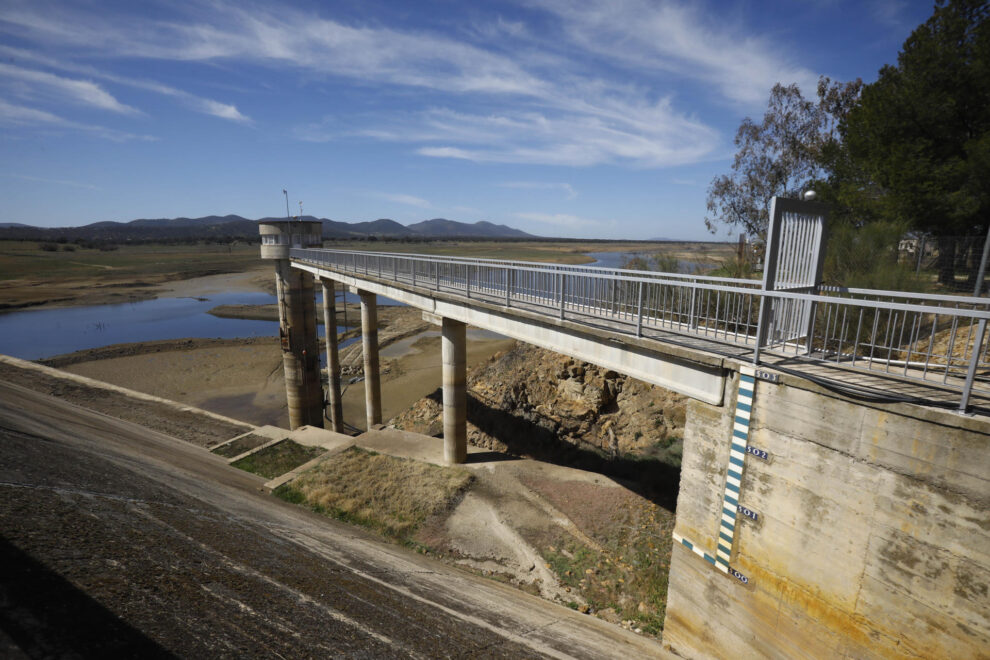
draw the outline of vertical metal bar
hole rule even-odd
[[[943,384],[947,382],[948,377],[951,365],[951,361],[958,325],[958,317],[954,317],[952,320],[952,324],[950,334],[950,338],[947,349],[946,356],[946,365],[943,377]]]
[[[848,307],[844,306],[843,305],[842,316],[841,330],[839,334],[836,355],[836,363],[840,363],[841,357],[842,345],[845,337],[846,327],[847,326],[846,322]],[[838,322],[838,314],[835,315]]]
[[[852,355],[852,364],[855,365],[858,355],[858,347],[860,338],[862,323],[864,309],[860,307],[859,314],[854,342],[854,345]]]
[[[967,412],[972,388],[986,330],[987,320],[984,318],[980,318],[978,324],[977,334],[974,340],[974,347],[967,371],[966,379],[963,387],[959,411],[963,413]]]
[[[558,276],[559,302],[559,318],[564,320],[565,309],[564,311],[565,303],[564,299],[565,297],[564,291],[565,285],[564,276],[563,272],[559,272]]]
[[[698,323],[695,316],[697,287],[693,286],[691,290],[688,324],[688,328],[692,330],[697,329]],[[696,285],[698,283],[696,279],[692,278],[691,282]]]
[[[510,306],[511,299],[511,295],[513,270],[507,267],[505,273],[505,283],[506,287],[505,292],[505,302],[506,308]]]
[[[767,305],[767,296],[765,292],[760,296],[758,311],[756,333],[753,354],[753,364],[758,366],[760,363],[760,354],[761,346],[764,340],[765,326],[765,318],[768,314],[766,309]]]
[[[933,321],[929,344],[925,357],[924,367],[922,374],[922,379],[924,380],[927,374],[931,359],[931,354],[935,335],[937,331],[938,314],[935,314]]]
[[[637,319],[636,337],[642,337],[642,310],[643,288],[643,282],[640,280],[638,288]]]
[[[471,265],[466,263],[465,268],[466,290],[466,296],[470,299],[471,289]]]

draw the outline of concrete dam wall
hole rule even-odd
[[[665,646],[689,658],[986,658],[990,652],[990,491],[988,487],[990,427],[986,419],[907,404],[872,404],[848,399],[805,381],[782,376],[779,383],[755,381],[744,467],[738,489],[726,484],[732,460],[729,441],[740,422],[736,399],[741,377],[737,371],[728,385],[726,406],[714,406],[695,400],[689,403],[677,516],[664,637]],[[727,573],[716,569],[719,539],[732,550]]]

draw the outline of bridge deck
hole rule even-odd
[[[657,314],[629,308],[628,303],[603,301],[603,297],[564,297],[563,305],[558,291],[542,291],[510,286],[488,286],[479,282],[469,286],[470,275],[459,277],[452,273],[431,275],[416,271],[404,272],[399,268],[389,271],[352,268],[319,260],[294,258],[294,265],[315,265],[320,274],[332,278],[336,274],[400,289],[429,298],[464,305],[480,305],[494,307],[506,312],[539,317],[547,321],[562,321],[614,335],[617,340],[645,340],[646,346],[654,342],[661,352],[665,346],[676,346],[702,359],[717,356],[744,364],[752,364],[756,340],[751,328],[736,325],[734,332],[728,322],[701,320],[692,326]],[[911,363],[871,362],[868,369],[850,366],[841,359],[826,360],[805,355],[804,347],[784,342],[760,349],[760,366],[802,378],[838,392],[881,402],[902,402],[953,409],[958,408],[964,381],[958,370],[939,375],[932,364],[917,366]],[[969,401],[971,413],[990,417],[990,391],[974,388]],[[977,383],[983,383],[988,374],[977,372]]]

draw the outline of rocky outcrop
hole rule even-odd
[[[654,460],[675,467],[679,466],[682,432],[685,420],[685,397],[593,365],[529,345],[519,344],[512,350],[498,354],[469,374],[468,439],[472,444],[502,451],[545,458],[548,453],[586,454],[605,460]],[[391,421],[395,427],[432,435],[442,433],[441,396],[438,390]]]

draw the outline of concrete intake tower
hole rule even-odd
[[[322,243],[322,224],[317,221],[269,221],[258,222],[261,239],[261,258],[275,260],[276,288],[280,327],[279,331],[282,350],[290,428],[295,429],[304,425],[323,427],[323,391],[320,376],[319,346],[314,305],[314,278],[310,273],[290,266],[290,248],[320,247]],[[334,332],[334,327],[328,327],[328,332]]]

